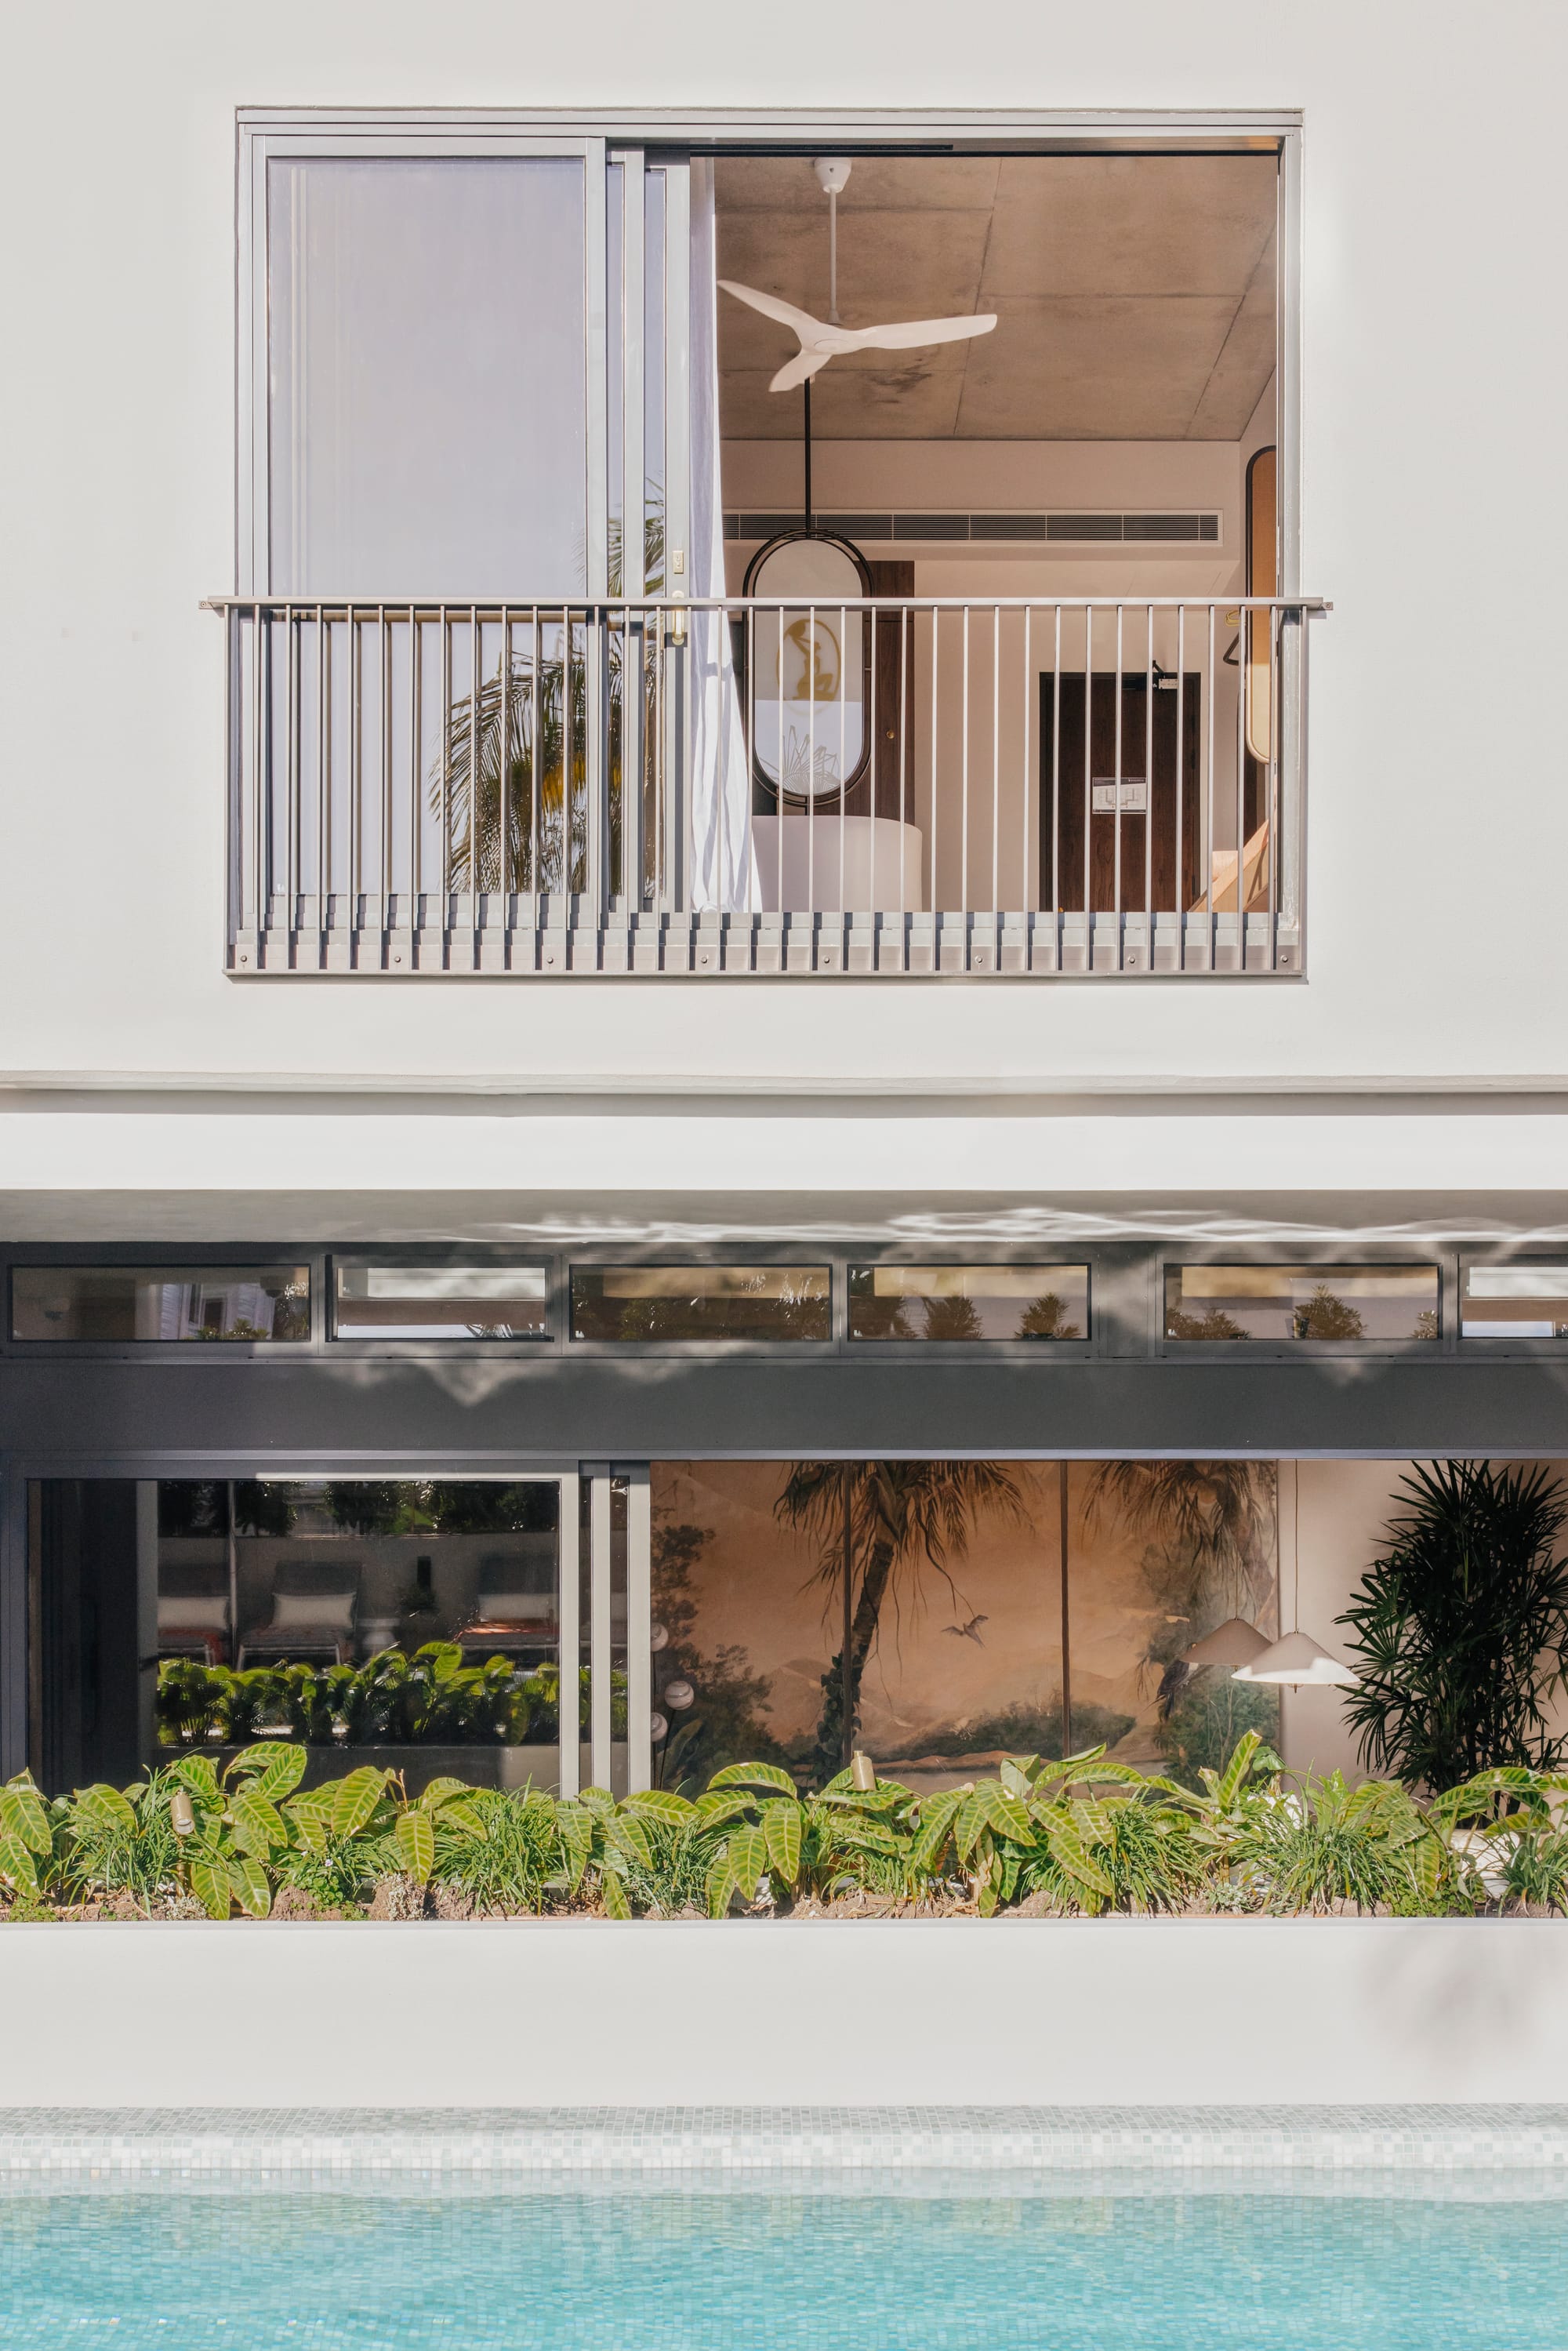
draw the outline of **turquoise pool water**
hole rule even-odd
[[[1568,2203],[1411,2196],[1201,2193],[1076,2194],[1061,2182],[1049,2197],[706,2193],[432,2195],[332,2192],[18,2194],[0,2200],[0,2345],[14,2351],[1458,2351],[1568,2346]]]

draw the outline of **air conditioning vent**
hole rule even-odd
[[[1123,517],[1112,514],[1054,514],[1047,517],[1045,536],[1049,542],[1087,543],[1108,541],[1121,542],[1123,536]]]
[[[1019,512],[869,513],[819,511],[812,518],[817,528],[835,532],[862,546],[905,542],[1037,545],[1218,545],[1222,538],[1218,513]],[[725,516],[726,538],[758,544],[801,526],[800,513],[732,511]]]

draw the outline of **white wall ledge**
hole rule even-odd
[[[1568,1925],[1551,1920],[1221,1919],[639,1922],[43,1924],[0,1927],[0,2011],[11,2022],[0,2078],[0,2109],[148,2107],[313,2109],[693,2105],[1291,2106],[1568,2103]]]

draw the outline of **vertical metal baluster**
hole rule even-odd
[[[643,618],[628,599],[624,612],[622,699],[625,706],[622,750],[622,891],[629,914],[641,912],[643,892],[645,809],[643,793],[647,735],[646,664],[645,659],[646,632]]]
[[[960,773],[961,817],[959,911],[967,913],[969,904],[968,885],[970,677],[970,609],[967,602],[962,608],[961,727],[962,743]]]
[[[476,950],[478,942],[480,877],[478,862],[477,803],[479,784],[478,765],[477,718],[480,684],[481,646],[477,606],[470,605],[469,761],[467,867],[470,947]]]
[[[379,849],[382,878],[381,926],[384,936],[392,929],[392,894],[393,886],[392,721],[391,674],[391,650],[385,606],[377,607],[378,649],[378,683],[380,700],[381,805]]]
[[[286,924],[291,940],[298,923],[300,871],[298,741],[297,622],[292,604],[285,606],[287,636],[285,698],[287,735],[286,752],[287,897]]]
[[[668,803],[672,790],[669,762],[669,662],[660,615],[654,614],[657,728],[655,750],[656,850],[659,904],[662,907],[671,889],[668,857]]]
[[[1244,602],[1239,643],[1236,762],[1235,778],[1237,855],[1236,874],[1236,908],[1239,967],[1244,967],[1246,926],[1245,905],[1245,778],[1248,685],[1248,657],[1250,648],[1251,606]]]
[[[756,615],[754,607],[748,600],[741,606],[742,632],[746,660],[746,712],[745,716],[746,787],[748,803],[751,798],[753,780],[759,765],[756,753]],[[760,871],[758,866],[758,877],[760,883]]]
[[[1095,607],[1085,601],[1085,671],[1083,778],[1083,905],[1089,967],[1092,967],[1093,903],[1092,890],[1091,848],[1092,816],[1092,641]]]
[[[530,789],[529,832],[529,883],[534,901],[534,925],[538,927],[540,886],[538,831],[539,814],[542,684],[542,633],[538,604],[531,607],[531,658],[529,669],[529,769]]]
[[[270,898],[268,886],[267,856],[270,824],[263,821],[270,813],[270,784],[267,747],[270,747],[270,727],[264,732],[263,698],[265,686],[270,716],[270,618],[267,625],[265,655],[262,605],[258,600],[252,607],[254,628],[254,756],[252,822],[254,834],[255,930],[259,950],[270,925]]]
[[[1154,909],[1153,884],[1153,835],[1155,818],[1153,721],[1155,682],[1155,658],[1154,650],[1155,608],[1152,602],[1146,607],[1145,736],[1145,910],[1146,935],[1147,969],[1153,970]]]
[[[1114,928],[1113,938],[1114,969],[1122,968],[1122,930],[1123,895],[1122,867],[1122,778],[1124,757],[1123,699],[1123,675],[1124,653],[1124,607],[1119,601],[1115,607],[1114,745],[1113,766],[1115,778],[1113,788],[1113,901]]]
[[[991,613],[993,635],[993,697],[992,718],[993,757],[993,785],[991,834],[991,884],[989,911],[994,914],[999,910],[999,812],[1000,646],[1001,606],[994,603]]]
[[[1270,968],[1272,969],[1279,914],[1278,869],[1278,751],[1280,730],[1280,634],[1283,625],[1283,614],[1277,605],[1270,604],[1268,615],[1269,633],[1269,709],[1270,720],[1265,852],[1268,857],[1270,935]]]
[[[329,920],[329,747],[330,630],[319,602],[316,608],[318,733],[317,772],[317,932],[316,960],[319,967],[324,953]]]
[[[419,612],[416,605],[411,603],[409,610],[410,649],[410,852],[408,922],[411,961],[416,956],[419,925],[419,902],[422,860],[422,711]]]
[[[1204,896],[1208,946],[1207,967],[1211,970],[1218,935],[1215,901],[1215,826],[1217,703],[1217,606],[1210,601],[1207,609],[1207,690],[1205,812],[1204,838],[1202,842]]]
[[[1019,911],[1027,913],[1032,910],[1035,894],[1029,852],[1031,792],[1030,750],[1033,719],[1031,705],[1031,661],[1032,604],[1026,604],[1023,616],[1024,626],[1022,678],[1023,722],[1020,784],[1021,789]]]
[[[714,672],[715,736],[716,758],[716,909],[722,916],[728,893],[727,884],[726,759],[721,749],[726,735],[723,677],[728,627],[728,607],[724,604],[693,623],[710,632],[709,645]],[[720,925],[719,967],[723,969],[722,921]]]
[[[452,920],[455,875],[453,862],[450,758],[452,734],[452,621],[449,610],[444,603],[440,612],[441,645],[441,791],[440,807],[441,929],[444,938]]]
[[[1062,641],[1062,608],[1059,601],[1054,607],[1053,633],[1053,707],[1051,800],[1051,861],[1053,936],[1056,932],[1056,917],[1061,911],[1061,877],[1060,870],[1061,758],[1061,702]]]
[[[1176,794],[1175,889],[1176,917],[1176,971],[1185,969],[1185,941],[1189,884],[1185,866],[1185,631],[1186,605],[1176,607]]]
[[[901,915],[906,911],[905,848],[908,814],[905,804],[905,779],[908,747],[908,648],[915,618],[912,607],[901,601],[898,611],[900,672],[899,676],[899,713],[895,751],[897,764],[899,827],[899,911]],[[902,968],[902,924],[899,965]]]
[[[847,662],[844,657],[847,645],[847,606],[841,604],[839,613],[841,625],[840,635],[839,736],[841,780],[839,795],[839,881],[837,910],[841,914],[847,911],[846,852],[847,796],[850,768],[847,754]]]
[[[874,605],[862,612],[862,626],[869,633],[869,664],[871,684],[867,736],[869,747],[869,858],[865,911],[874,915],[876,908],[876,856],[879,770],[881,753],[878,705],[879,639],[880,615]],[[872,927],[873,968],[875,931],[874,919]]]
[[[816,908],[814,847],[816,810],[815,776],[815,685],[817,666],[815,657],[815,605],[807,608],[807,630],[809,737],[806,799],[808,831],[808,911],[814,914]],[[784,659],[783,654],[783,617],[780,611],[780,770],[782,775],[782,732]]]
[[[931,780],[929,830],[929,885],[927,912],[935,914],[937,903],[936,843],[938,825],[938,781],[939,670],[941,608],[934,599],[932,606]]]
[[[361,669],[359,625],[351,601],[346,609],[349,637],[350,703],[350,793],[348,818],[347,926],[351,948],[360,926],[360,862],[361,852],[361,792],[362,786],[362,686]]]
[[[508,606],[503,603],[501,612],[499,737],[498,752],[497,886],[501,899],[500,915],[503,944],[508,938],[511,929],[512,862],[510,853],[510,768],[509,747],[510,705],[510,674],[512,664],[512,626]]]
[[[563,761],[561,808],[561,853],[560,883],[566,918],[570,922],[570,902],[574,878],[571,851],[571,824],[575,753],[571,688],[573,623],[570,606],[562,605],[562,657]]]

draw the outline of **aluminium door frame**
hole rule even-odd
[[[236,451],[235,592],[243,597],[271,595],[267,169],[275,160],[578,159],[584,168],[586,437],[586,599],[601,602],[607,591],[608,427],[605,376],[606,303],[605,139],[602,132],[528,128],[521,118],[487,120],[395,110],[347,117],[304,110],[240,110],[236,125]],[[420,597],[427,582],[386,581],[384,603]],[[344,583],[328,583],[328,601],[335,600]],[[298,599],[315,605],[319,595]]]
[[[648,162],[669,154],[820,152],[823,143],[867,153],[915,150],[950,153],[1276,153],[1280,163],[1277,384],[1280,494],[1280,597],[1301,594],[1301,470],[1303,113],[1300,108],[873,109],[859,108],[243,108],[238,110],[241,302],[241,394],[250,416],[259,413],[246,363],[255,351],[255,315],[244,298],[256,197],[255,157],[281,152],[431,152],[437,140],[455,141],[451,152],[484,154],[548,152],[543,141],[560,141],[559,152],[597,152],[601,177],[608,145],[643,150]]]
[[[649,1467],[645,1462],[602,1465],[574,1459],[546,1463],[518,1456],[515,1466],[492,1462],[473,1469],[434,1456],[335,1454],[308,1461],[295,1453],[248,1458],[230,1452],[200,1458],[163,1449],[119,1456],[37,1454],[0,1458],[0,1782],[27,1764],[30,1723],[29,1494],[34,1483],[58,1479],[148,1483],[190,1475],[211,1479],[255,1474],[262,1463],[278,1479],[382,1477],[401,1466],[466,1481],[556,1484],[559,1497],[558,1576],[558,1651],[564,1689],[568,1657],[580,1660],[581,1487],[590,1482],[594,1558],[589,1629],[592,1713],[591,1735],[591,1777],[608,1786],[611,1777],[608,1583],[608,1482],[612,1475],[628,1479],[628,1787],[650,1785],[649,1698]],[[564,1738],[564,1706],[558,1719],[558,1781],[561,1795],[576,1795],[580,1785],[580,1740]],[[598,1526],[604,1527],[605,1606],[600,1610],[597,1584]]]

